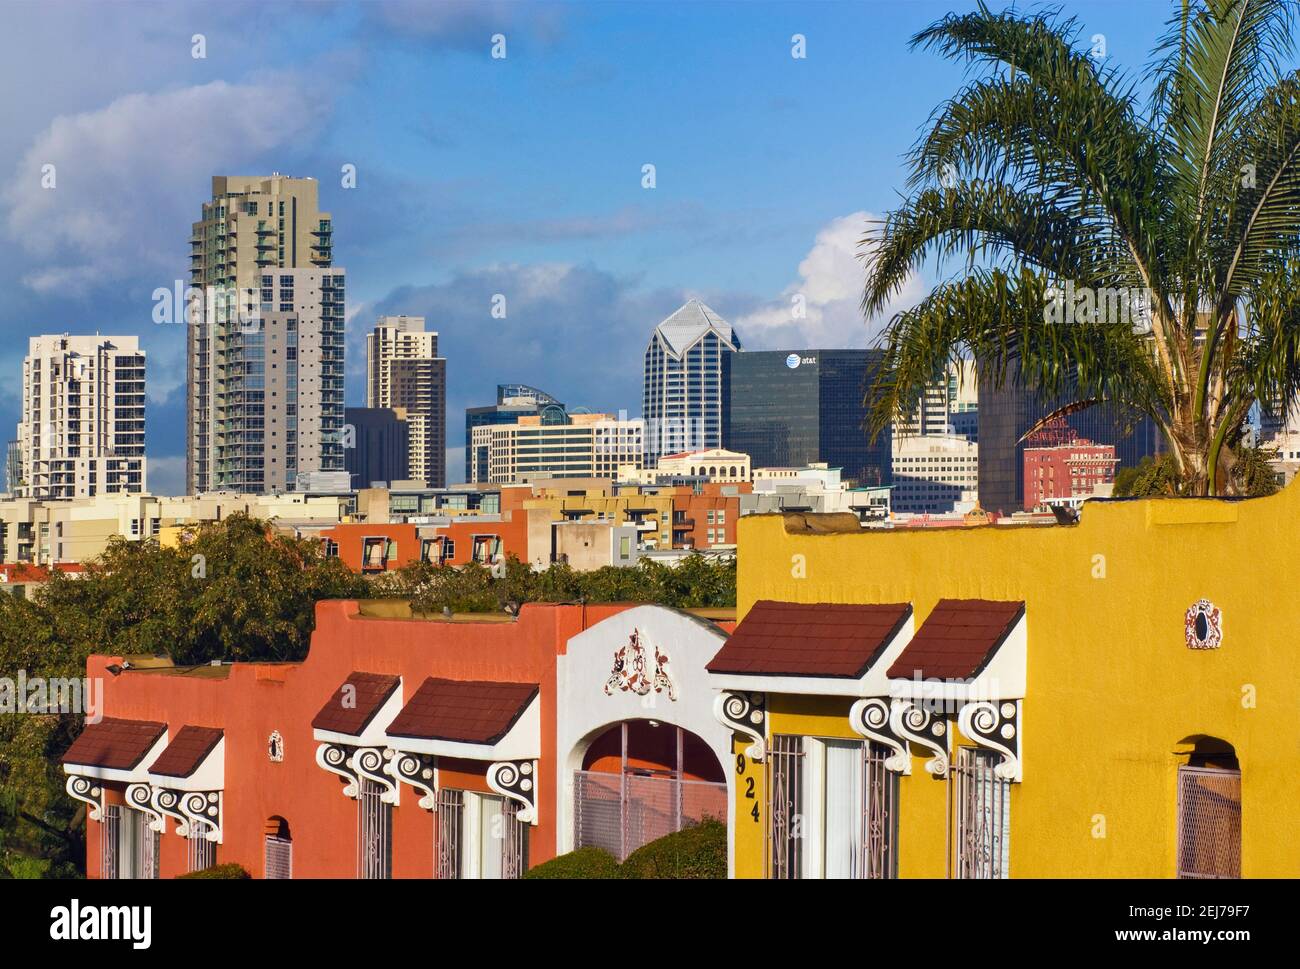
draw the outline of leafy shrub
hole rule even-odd
[[[182,879],[250,879],[252,875],[238,863],[227,863],[218,865],[205,869],[177,876]]]
[[[618,862],[609,854],[600,848],[586,847],[556,857],[532,868],[525,873],[524,877],[530,879],[616,879],[620,877]]]
[[[708,819],[699,824],[651,842],[636,850],[625,860],[620,869],[620,877],[630,879],[725,879],[727,875],[727,830],[725,824],[719,820]]]

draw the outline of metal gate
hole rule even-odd
[[[382,801],[383,788],[375,782],[361,778],[358,800],[358,877],[364,879],[385,879],[391,877],[392,835],[391,831],[392,805]]]
[[[519,803],[512,799],[506,798],[503,805],[504,833],[505,843],[503,847],[501,878],[506,879],[522,878],[528,867],[528,835],[529,825],[518,818]]]
[[[136,865],[133,878],[154,879],[159,878],[160,846],[161,834],[149,826],[148,817],[141,812],[130,810],[136,831]]]
[[[265,878],[275,880],[292,879],[292,840],[268,834],[265,838],[265,849],[264,862]]]
[[[967,879],[999,879],[1009,877],[1010,793],[1011,783],[996,776],[994,769],[1000,760],[1000,755],[992,751],[961,746],[952,774],[956,785],[957,838],[957,856],[956,877]]]
[[[121,819],[121,807],[117,805],[106,805],[103,809],[103,821],[101,831],[101,856],[100,879],[117,879],[119,875],[118,853]]]
[[[1207,879],[1240,877],[1241,834],[1241,794],[1239,770],[1183,766],[1178,770],[1177,839],[1177,877],[1182,878]]]
[[[574,843],[576,848],[593,846],[606,850],[621,862],[635,850],[652,841],[710,818],[726,820],[728,796],[726,784],[628,772],[617,773],[574,771]]]
[[[436,796],[435,869],[437,879],[459,879],[461,874],[461,843],[463,811],[463,795],[460,791],[439,789]]]
[[[795,879],[803,877],[803,841],[798,820],[801,811],[804,794],[804,767],[805,761],[802,736],[774,735],[770,752],[771,773],[770,815],[770,862],[769,877],[775,879]]]
[[[892,753],[889,749],[873,741],[863,744],[863,852],[862,877],[870,879],[891,879],[897,877],[897,855],[899,778],[897,773],[886,769],[885,762]]]

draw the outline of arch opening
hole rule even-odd
[[[637,718],[613,724],[589,736],[578,767],[573,772],[574,848],[600,847],[621,861],[645,844],[708,819],[727,821],[729,799],[727,779],[721,763],[710,745],[688,729],[663,721]]]

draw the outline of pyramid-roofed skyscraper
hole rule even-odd
[[[660,455],[722,447],[723,414],[726,398],[723,385],[724,356],[741,350],[740,341],[731,326],[707,305],[696,299],[691,299],[655,327],[646,349],[644,360],[643,414],[647,422],[646,437],[647,466],[651,465]]]

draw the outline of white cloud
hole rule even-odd
[[[81,291],[119,277],[159,273],[159,286],[185,266],[176,256],[213,172],[239,170],[273,149],[294,143],[319,124],[329,101],[312,94],[295,76],[286,74],[249,83],[214,82],[154,93],[124,95],[98,110],[58,116],[31,142],[0,196],[0,211],[7,234],[39,263],[24,276],[25,284],[39,293]],[[41,185],[45,165],[54,165],[54,188]]]
[[[859,244],[879,218],[863,210],[832,220],[817,233],[812,247],[798,265],[798,277],[783,290],[780,297],[733,321],[747,347],[754,349],[766,347],[861,347],[872,343],[895,312],[915,304],[926,293],[921,279],[913,274],[883,313],[865,322],[859,308],[867,270]],[[803,317],[796,316],[796,306],[802,303]]]

